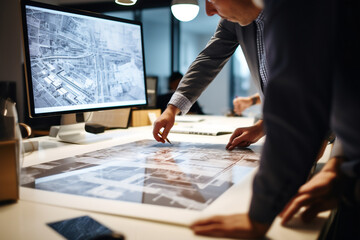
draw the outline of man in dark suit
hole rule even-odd
[[[360,113],[360,88],[358,58],[360,54],[359,35],[354,32],[360,28],[358,13],[360,9],[358,0],[320,0],[312,1],[310,6],[308,1],[266,0],[265,11],[267,21],[266,44],[271,47],[272,53],[268,58],[269,68],[269,79],[264,106],[264,119],[267,136],[263,151],[259,170],[254,179],[253,192],[249,213],[215,217],[197,222],[191,228],[198,234],[218,236],[252,238],[264,235],[274,218],[279,214],[290,199],[296,194],[295,198],[288,204],[283,213],[285,223],[301,206],[306,206],[307,210],[303,214],[304,221],[313,218],[320,211],[339,206],[338,230],[329,239],[360,239]],[[317,155],[322,142],[330,127],[342,144],[342,151],[336,152],[321,172],[306,184],[299,188],[306,180],[308,171]]]
[[[295,198],[289,203],[282,214],[284,225],[302,206],[307,208],[302,214],[302,218],[307,221],[315,217],[319,212],[337,207],[335,226],[327,239],[360,239],[360,111],[360,88],[358,58],[360,54],[360,41],[359,34],[353,34],[360,29],[360,20],[359,16],[360,4],[358,0],[322,0],[312,1],[310,8],[304,1],[267,0],[266,4],[269,20],[267,42],[277,50],[268,61],[272,76],[264,109],[264,116],[268,133],[262,159],[270,164],[277,164],[276,159],[292,158],[291,162],[302,161],[300,166],[286,166],[289,172],[296,172],[300,174],[315,154],[321,138],[329,127],[336,133],[337,138],[331,158],[320,173],[303,186],[296,192],[294,188],[289,188],[289,192],[296,193]],[[267,180],[264,174],[255,179],[255,187]],[[280,147],[274,143],[280,139],[288,139]],[[287,127],[279,129],[279,121],[286,123]],[[283,108],[289,109],[286,114],[280,114]],[[284,174],[278,174],[279,180],[284,178]],[[265,204],[260,199],[259,204]],[[274,92],[281,93],[274,96]],[[295,156],[296,149],[299,154]],[[266,167],[262,170],[267,171]]]

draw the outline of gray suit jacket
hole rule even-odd
[[[233,54],[238,46],[241,46],[247,61],[253,81],[259,92],[262,100],[264,96],[261,85],[261,81],[259,71],[256,42],[256,26],[254,22],[247,26],[243,27],[238,24],[222,19],[220,22],[214,35],[210,40],[204,50],[196,58],[181,81],[175,93],[177,97],[172,98],[169,103],[178,107],[183,114],[187,112],[189,108],[198,98],[206,88],[213,80]],[[184,98],[181,100],[187,102],[186,107],[183,107],[178,98]]]

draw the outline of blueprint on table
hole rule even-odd
[[[238,149],[230,152],[225,150],[225,145],[219,144],[176,142],[173,145],[158,143],[153,140],[143,140],[116,146],[87,153],[68,158],[31,166],[23,169],[21,179],[23,186],[42,190],[99,198],[156,205],[197,210],[203,210],[234,184],[238,182],[253,170],[258,164],[260,154],[248,149]]]

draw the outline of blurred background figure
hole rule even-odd
[[[183,76],[184,75],[179,72],[173,72],[169,78],[169,92],[165,94],[159,95],[158,94],[157,101],[157,108],[160,108],[162,113],[167,107],[168,103],[169,102],[179,83]],[[195,102],[192,106],[188,113],[189,114],[198,114],[203,115],[204,113],[198,102]]]
[[[250,107],[261,103],[260,95],[257,93],[253,95],[248,97],[238,97],[234,98],[233,103],[234,108],[233,110],[236,115],[242,115],[243,111],[249,108]]]

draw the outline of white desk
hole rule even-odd
[[[123,233],[128,240],[147,239],[165,240],[172,239],[214,239],[194,235],[188,227],[127,217],[113,215],[43,204],[24,200],[20,196],[20,200],[14,204],[5,205],[0,207],[0,239],[62,239],[64,238],[47,226],[46,223],[58,221],[80,216],[88,215],[100,222],[112,230]],[[24,167],[52,160],[54,156],[59,159],[111,146],[130,142],[141,139],[152,139],[152,126],[122,130],[115,130],[104,133],[114,137],[114,140],[88,145],[72,145],[53,141],[48,139],[48,137],[37,138],[40,144],[40,150],[27,155],[24,160]],[[329,213],[327,212],[310,224],[304,224],[296,217],[290,224],[293,228],[287,228],[280,226],[280,219],[276,219],[267,235],[271,239],[317,239],[321,229]],[[213,136],[200,136],[181,134],[171,134],[167,137],[172,141],[203,142],[226,144],[231,135]],[[214,123],[218,122],[236,127],[252,124],[252,119],[230,118],[211,116],[206,116],[205,123]],[[238,206],[237,211],[243,212],[247,211],[251,196],[251,175],[241,185],[241,195],[243,195],[243,206]],[[329,155],[328,149],[323,156],[323,160],[327,159]],[[177,216],[169,215],[169,219]]]

